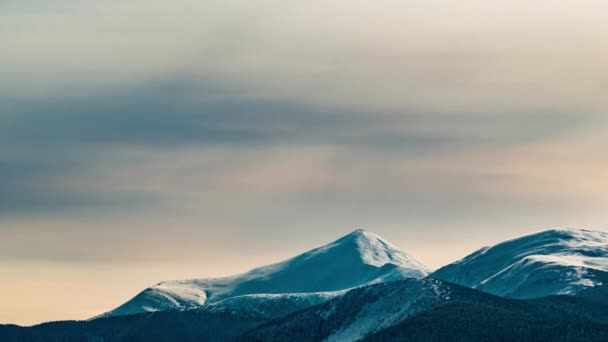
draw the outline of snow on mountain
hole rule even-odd
[[[415,280],[397,283],[390,283],[380,287],[370,287],[364,290],[366,296],[376,299],[369,301],[357,309],[357,313],[350,321],[346,320],[344,324],[331,335],[325,339],[326,342],[357,341],[372,333],[391,326],[414,314],[424,311],[436,303],[450,298],[449,287],[445,286],[439,281],[431,279]],[[342,311],[337,309],[336,303],[332,303],[320,313],[323,317],[328,317],[337,312]],[[348,303],[348,299],[342,302]]]
[[[177,309],[181,310],[196,308],[230,298],[255,294],[297,294],[301,297],[313,293],[310,302],[318,303],[314,300],[320,298],[319,292],[334,292],[374,283],[407,278],[424,278],[428,273],[427,268],[382,238],[368,231],[359,229],[333,242],[304,253],[282,262],[254,269],[243,274],[221,278],[198,279],[162,282],[143,291],[126,303],[114,310],[102,315],[107,316],[125,315],[143,312]],[[247,301],[257,301],[257,297],[242,297]]]
[[[274,341],[291,340],[337,342],[342,341],[357,341],[371,334],[392,326],[410,317],[450,300],[452,292],[454,286],[435,279],[427,278],[423,279],[409,279],[385,283],[380,283],[351,290],[343,295],[319,305],[266,324],[251,332],[241,340]]]
[[[293,312],[320,304],[343,294],[349,290],[342,290],[331,292],[274,294],[255,294],[232,297],[205,305],[200,309],[208,312],[217,313],[227,312],[236,315],[252,315],[258,318],[270,319],[284,316]]]
[[[553,229],[510,240],[491,247],[484,247],[461,260],[437,270],[431,276],[435,278],[478,289],[501,296],[517,298],[534,298],[558,294],[576,294],[591,287],[607,286],[608,273],[608,233],[581,229]]]

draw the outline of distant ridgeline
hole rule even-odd
[[[244,274],[223,278],[163,282],[145,290],[118,308],[88,321],[51,322],[31,327],[0,325],[0,341],[358,341],[608,341],[608,233],[571,229],[556,229],[525,236],[482,249],[429,275],[427,268],[377,235],[363,230],[357,230],[333,242],[280,263],[258,268]]]

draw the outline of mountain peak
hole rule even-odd
[[[365,233],[372,233],[367,230],[363,228],[358,228],[354,230],[348,235],[361,235]]]
[[[107,314],[107,316],[122,315],[154,310],[185,309],[219,302],[225,299],[258,294],[270,295],[301,294],[305,296],[317,293],[341,291],[364,285],[391,280],[425,277],[428,273],[427,268],[408,255],[374,233],[361,229],[356,230],[330,243],[303,253],[285,261],[257,268],[245,273],[224,278],[187,280],[163,282],[145,290],[124,305]]]
[[[608,232],[597,231],[588,229],[578,228],[553,228],[544,232],[548,234],[558,235],[563,237],[567,237],[571,239],[583,241],[596,240],[604,242],[608,239]]]
[[[381,241],[386,244],[391,246],[396,249],[398,248],[388,242],[388,241],[377,234],[371,231],[367,230],[363,228],[358,228],[336,240],[336,241],[349,240],[360,240],[377,241]]]
[[[338,241],[343,240],[356,239],[365,238],[367,239],[372,238],[380,238],[378,235],[374,234],[374,233],[362,228],[358,228],[338,239]]]
[[[569,228],[554,228],[511,239],[479,250],[459,261],[444,267],[433,273],[433,277],[466,286],[480,289],[498,295],[519,298],[531,298],[557,294],[575,294],[588,288],[603,285],[608,277],[608,233],[583,229]]]
[[[574,238],[584,238],[585,236],[598,235],[604,235],[608,234],[608,233],[581,228],[565,227],[556,227],[529,234],[513,239],[514,240],[527,237],[532,237],[542,235],[553,235],[570,236]]]
[[[310,251],[314,253],[321,252],[325,253],[330,250],[334,250],[337,254],[344,255],[349,254],[355,252],[362,262],[368,265],[376,267],[381,267],[387,264],[391,264],[403,267],[426,271],[427,268],[392,244],[378,235],[370,231],[359,228],[333,242]]]
[[[343,236],[334,242],[343,241],[351,241],[349,240],[356,241],[364,240],[373,241],[381,241],[379,240],[386,242],[383,238],[376,234],[372,232],[362,228],[359,228],[352,231],[352,232],[348,234]]]

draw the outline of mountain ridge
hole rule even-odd
[[[586,229],[566,228],[554,228],[510,239],[488,247],[484,247],[453,263],[445,266],[432,273],[432,277],[468,287],[482,290],[497,295],[522,299],[564,294],[575,294],[588,288],[604,285],[608,274],[608,233]]]
[[[413,258],[379,236],[364,229],[358,229],[325,245],[313,249],[281,262],[255,268],[247,272],[229,277],[194,279],[161,282],[142,291],[129,301],[115,309],[96,317],[104,317],[154,311],[192,309],[233,297],[255,294],[309,294],[322,292],[331,297],[333,293],[338,294],[344,290],[372,283],[409,278],[422,278],[428,275],[428,269]]]
[[[31,327],[0,325],[0,339],[10,341],[82,340],[101,339],[111,341],[147,340],[264,341],[292,340],[297,341],[476,341],[501,340],[604,341],[608,338],[608,271],[608,233],[583,229],[562,228],[546,230],[510,239],[478,250],[428,275],[425,267],[376,234],[359,229],[336,240],[281,262],[252,269],[248,272],[230,277],[162,282],[143,291],[126,304],[128,310],[86,321],[51,322]]]

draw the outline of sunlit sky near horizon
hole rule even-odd
[[[280,260],[328,242],[361,227],[377,233],[433,269],[454,261],[482,246],[527,233],[557,226],[608,230],[608,176],[608,4],[604,1],[409,1],[261,1],[61,0],[4,0],[0,6],[0,323],[30,324],[51,320],[87,318],[116,307],[145,287],[163,280],[228,275]]]

